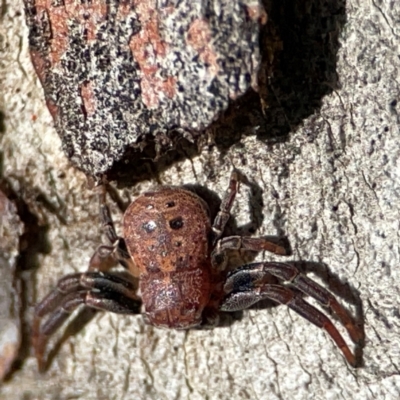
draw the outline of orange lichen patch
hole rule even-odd
[[[67,47],[68,39],[67,17],[65,7],[61,6],[56,7],[52,5],[52,0],[36,0],[36,8],[39,22],[42,18],[41,15],[47,15],[50,24],[49,28],[52,36],[51,41],[50,60],[52,65],[57,64],[61,56],[65,51]]]
[[[45,81],[46,61],[39,52],[35,51],[36,50],[31,50],[30,54],[31,56],[32,63],[38,76],[41,83],[43,85]]]
[[[143,103],[150,108],[156,107],[159,103],[160,97],[160,93],[163,93],[166,97],[171,98],[175,97],[176,91],[176,78],[171,76],[166,79],[162,79],[156,76],[152,75],[147,75],[142,77],[141,82],[141,86],[143,99]]]
[[[154,20],[146,23],[145,25],[139,34],[132,36],[129,46],[136,61],[139,63],[142,73],[147,74],[154,74],[158,69],[157,63],[156,61],[158,57],[165,57],[167,50],[167,45],[161,39],[158,32],[158,22]]]
[[[118,8],[117,18],[122,20],[125,19],[126,16],[128,16],[132,9],[132,8],[134,1],[130,0],[123,0],[119,3]]]
[[[56,104],[54,102],[50,100],[46,100],[46,104],[48,108],[50,113],[55,121],[58,115],[58,108]]]
[[[253,21],[257,21],[261,24],[263,25],[267,23],[268,17],[266,12],[264,8],[260,5],[256,5],[252,6],[248,6],[247,8],[247,12],[249,16]]]
[[[187,43],[195,49],[199,54],[200,58],[203,62],[209,66],[209,70],[214,77],[217,74],[219,70],[217,59],[217,55],[215,52],[211,43],[211,37],[212,37],[208,22],[204,19],[196,19],[191,25],[188,32],[187,37]]]
[[[141,0],[135,0],[135,10],[139,17],[142,27],[141,31],[137,35],[133,35],[130,41],[129,46],[133,55],[139,66],[142,74],[141,83],[143,102],[147,107],[151,108],[158,107],[160,94],[163,93],[166,97],[170,98],[174,97],[176,90],[176,79],[171,76],[164,78],[160,78],[157,74],[159,70],[158,59],[166,57],[168,50],[168,46],[162,39],[160,35],[159,24],[159,15],[155,1]]]
[[[96,109],[96,103],[91,82],[87,81],[85,81],[80,87],[82,102],[83,100],[83,105],[85,112],[86,117],[94,114],[94,113]]]
[[[133,36],[129,44],[131,51],[141,66],[141,70],[144,67],[149,67],[156,64],[154,60],[158,57],[165,57],[167,50],[167,45],[161,38],[159,30],[159,14],[157,10],[155,1],[141,0],[135,0],[135,8],[142,26],[141,32],[138,34]]]
[[[37,15],[46,14],[49,19],[51,35],[51,41],[50,60],[52,65],[56,65],[60,60],[61,57],[65,52],[68,46],[69,33],[68,30],[68,20],[77,20],[83,26],[86,37],[88,41],[95,39],[96,27],[100,21],[104,19],[107,15],[108,9],[106,4],[102,2],[96,2],[89,4],[82,4],[73,0],[65,0],[64,5],[58,6],[53,5],[53,0],[36,0]]]
[[[100,4],[92,4],[86,5],[80,5],[79,14],[82,25],[85,27],[86,32],[86,37],[88,41],[92,41],[96,39],[97,27],[99,23],[106,18],[108,11],[107,5],[102,3]],[[89,16],[89,18],[86,17]]]

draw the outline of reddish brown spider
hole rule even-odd
[[[245,309],[264,298],[286,305],[317,326],[326,330],[352,366],[356,366],[355,357],[329,318],[302,298],[299,291],[315,299],[323,306],[331,309],[343,324],[354,342],[360,343],[363,337],[361,330],[353,323],[352,319],[331,293],[303,274],[293,264],[273,262],[254,262],[227,273],[227,250],[269,251],[276,254],[285,255],[286,249],[266,239],[236,236],[222,237],[238,187],[238,174],[234,171],[231,176],[229,186],[223,198],[220,209],[212,225],[210,221],[208,206],[200,197],[188,190],[182,188],[162,186],[143,194],[130,204],[124,215],[124,239],[117,236],[104,197],[101,208],[101,219],[109,244],[99,247],[92,258],[87,272],[67,275],[58,282],[57,288],[46,296],[36,307],[33,326],[33,344],[40,371],[44,369],[44,354],[48,337],[54,333],[77,307],[81,306],[123,314],[139,314],[143,303],[145,321],[153,326],[180,329],[198,328],[218,325],[229,312]],[[131,274],[140,278],[141,301],[137,295],[132,281],[107,271],[114,264],[117,259]],[[41,322],[46,315],[48,320]]]

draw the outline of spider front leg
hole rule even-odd
[[[357,343],[361,343],[363,339],[363,333],[354,323],[345,308],[341,306],[332,294],[312,280],[300,273],[296,267],[290,264],[269,262],[261,262],[244,266],[228,274],[223,290],[228,294],[219,307],[223,311],[233,311],[245,309],[263,299],[270,299],[279,303],[284,304],[317,326],[326,330],[336,344],[340,348],[348,362],[353,366],[357,365],[355,357],[329,318],[317,309],[302,299],[300,295],[282,284],[272,284],[268,282],[268,277],[272,275],[292,285],[304,293],[315,299],[324,306],[329,308],[335,313],[346,328],[352,340]]]
[[[135,295],[135,285],[129,280],[113,274],[98,272],[87,272],[68,275],[60,280],[57,285],[57,288],[47,295],[35,308],[33,326],[32,341],[40,372],[44,371],[45,365],[44,356],[46,344],[50,336],[56,332],[66,320],[72,312],[82,305],[91,308],[121,314],[140,314],[141,300]],[[46,316],[48,316],[47,320],[42,324],[42,319]]]
[[[221,202],[220,209],[214,220],[212,227],[214,235],[212,240],[212,244],[215,248],[212,254],[212,263],[215,268],[220,270],[224,269],[227,260],[225,254],[226,250],[243,250],[259,252],[265,250],[280,255],[287,255],[287,252],[285,248],[265,238],[258,238],[234,236],[227,237],[220,240],[230,216],[230,212],[238,190],[239,177],[237,171],[233,170],[231,174],[228,189],[227,189]]]
[[[230,211],[232,207],[237,193],[238,187],[238,175],[237,171],[233,170],[230,177],[229,186],[225,193],[223,198],[221,202],[220,209],[213,222],[212,229],[214,234],[212,244],[213,246],[219,240],[222,235],[226,225],[230,217]]]
[[[99,197],[100,201],[100,218],[101,228],[104,234],[107,243],[99,246],[94,253],[90,260],[88,271],[107,271],[113,267],[119,262],[124,267],[128,270],[132,261],[127,249],[125,242],[125,240],[117,235],[108,205],[106,204],[105,195],[105,189],[103,186]]]

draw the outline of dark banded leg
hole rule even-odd
[[[128,280],[116,275],[97,272],[88,272],[81,274],[74,274],[66,276],[59,281],[56,289],[47,295],[35,308],[32,337],[35,353],[40,371],[43,371],[45,366],[44,357],[45,349],[49,336],[55,333],[58,329],[66,320],[72,312],[82,305],[90,308],[122,314],[140,314],[141,301],[136,297],[134,284]],[[47,318],[42,324],[42,319],[47,316]]]
[[[107,243],[98,247],[91,258],[89,265],[89,271],[107,271],[113,267],[119,262],[123,266],[128,269],[129,265],[132,261],[127,249],[124,239],[118,236],[115,229],[109,208],[106,203],[104,188],[100,196],[100,216],[101,228],[104,234]]]
[[[261,300],[267,298],[285,304],[314,324],[326,330],[341,350],[350,364],[355,366],[355,358],[339,333],[329,319],[317,309],[305,301],[288,287],[279,285],[268,284],[268,273],[293,286],[316,300],[322,305],[329,308],[335,313],[346,328],[352,340],[356,343],[361,343],[363,339],[363,333],[355,324],[344,307],[340,305],[334,296],[328,291],[304,275],[293,265],[284,263],[261,262],[244,266],[229,274],[223,289],[227,295],[219,308],[223,311],[233,311],[245,309]]]
[[[231,174],[228,189],[227,189],[221,202],[220,209],[218,213],[213,222],[212,229],[214,233],[212,244],[213,245],[218,241],[221,236],[230,217],[230,211],[232,207],[237,193],[238,187],[238,174],[234,169]]]
[[[224,253],[228,250],[238,250],[253,251],[257,252],[266,251],[279,255],[287,255],[287,252],[285,248],[265,238],[260,238],[244,236],[231,236],[220,239],[217,244],[211,255],[212,263],[213,267],[223,269],[221,266],[226,259]]]

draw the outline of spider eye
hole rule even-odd
[[[183,221],[182,217],[178,217],[171,220],[170,220],[169,224],[172,229],[177,230],[183,227]]]
[[[142,228],[148,233],[150,233],[154,231],[157,227],[157,225],[155,221],[151,220],[142,225]]]

